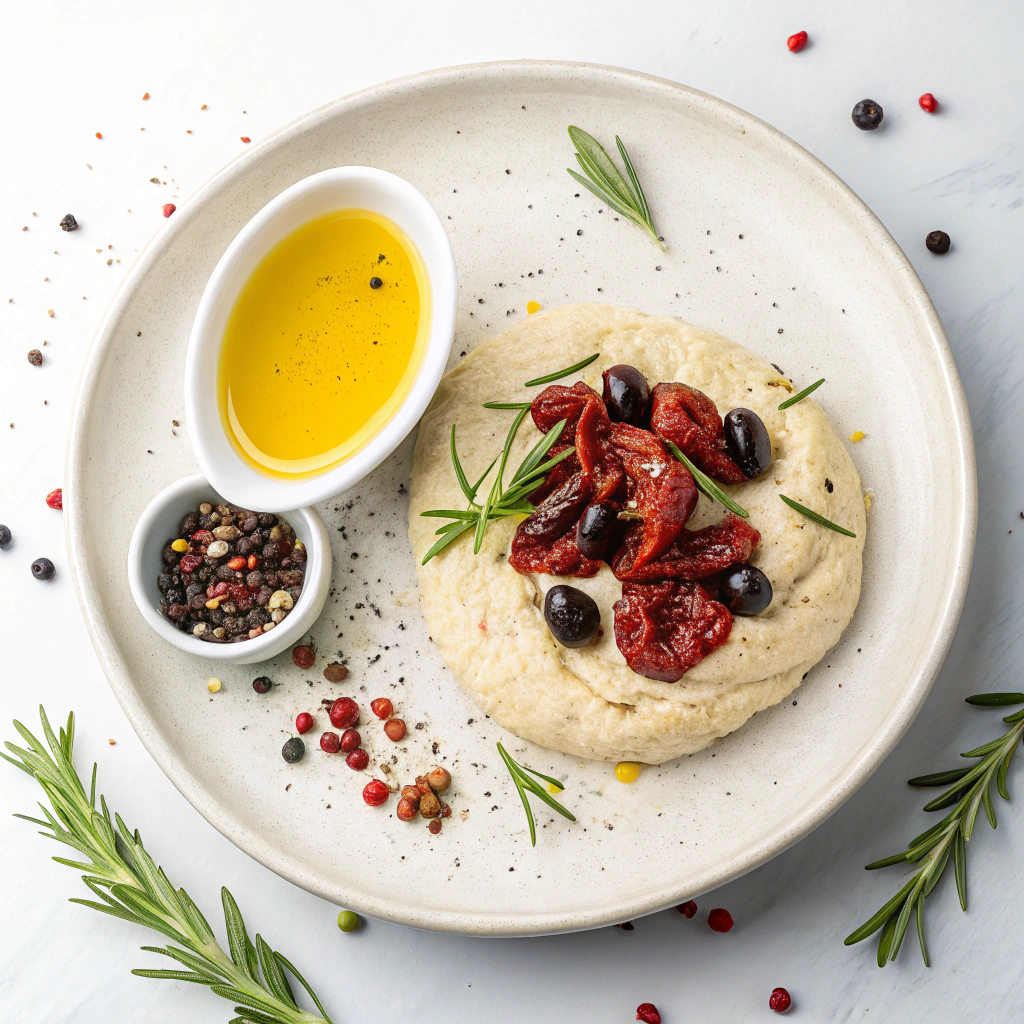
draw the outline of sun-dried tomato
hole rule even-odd
[[[550,471],[542,484],[534,491],[527,495],[527,499],[536,506],[540,504],[544,499],[563,484],[572,476],[580,471],[580,465],[574,453],[559,463]],[[545,457],[545,461],[555,458],[572,445],[564,444],[554,444]]]
[[[671,457],[661,442],[646,430],[624,424],[614,424],[612,432],[612,442],[626,472],[628,501],[625,511],[641,517],[629,526],[623,545],[612,560],[626,575],[619,578],[631,578],[629,572],[657,559],[674,541],[692,514],[697,501],[697,492],[691,475],[677,460]]]
[[[563,419],[567,421],[563,434],[566,439],[571,438],[575,431],[577,422],[591,396],[600,400],[598,393],[582,382],[578,382],[570,387],[559,385],[549,385],[531,403],[531,415],[538,430],[545,434]]]
[[[566,481],[537,506],[536,511],[520,524],[519,530],[526,534],[540,538],[557,538],[574,526],[590,499],[591,485],[583,474],[577,473]]]
[[[697,389],[678,383],[659,383],[653,388],[651,403],[651,430],[661,438],[674,444],[703,472],[723,483],[743,483],[747,478],[727,452],[723,422],[713,401]]]
[[[582,474],[592,482],[593,501],[606,501],[621,497],[626,482],[622,462],[609,440],[613,428],[603,400],[594,393],[594,398],[588,400],[577,421],[575,433],[576,456],[579,461]]]
[[[727,641],[732,627],[732,615],[726,607],[713,599],[699,583],[675,580],[649,584],[624,583],[622,598],[614,604],[614,628],[616,643],[632,670],[646,677],[666,682],[676,682],[705,657]]]
[[[587,578],[595,576],[604,563],[598,560],[587,558],[580,553],[576,539],[576,530],[571,530],[554,540],[526,533],[521,523],[512,541],[509,563],[520,574],[539,573]]]
[[[639,566],[629,560],[629,538],[612,563],[613,570],[619,579],[637,582],[650,582],[667,579],[694,581],[708,578],[737,563],[747,562],[760,539],[760,533],[745,520],[728,512],[724,519],[717,524],[696,531],[682,530],[672,545],[658,559]]]

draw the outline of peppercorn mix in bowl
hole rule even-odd
[[[224,501],[201,474],[180,480],[161,491],[149,504],[137,523],[129,548],[128,575],[133,597],[143,617],[169,643],[197,656],[248,665],[270,659],[294,643],[313,625],[324,605],[330,583],[332,563],[328,537],[320,515],[309,507],[283,515],[243,510]]]

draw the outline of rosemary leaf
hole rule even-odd
[[[817,524],[827,528],[848,537],[855,538],[856,534],[832,522],[819,514],[788,497],[779,493],[779,498],[790,507],[799,513]]]
[[[599,351],[571,366],[525,382],[524,386],[529,387],[537,386],[554,382],[570,375],[584,368],[592,363],[599,358],[601,353]],[[529,409],[529,403],[525,406]]]
[[[495,410],[530,409],[531,403],[529,402],[488,402],[483,404],[483,408]]]
[[[665,441],[667,445],[675,457],[688,469],[692,476],[697,489],[708,498],[719,502],[730,511],[743,518],[749,518],[749,513],[725,493],[714,480],[699,470],[673,442]]]
[[[974,695],[966,698],[966,703],[981,707],[992,707],[1016,705],[1024,704],[1024,693],[1016,692],[1000,692]]]
[[[801,401],[812,393],[825,382],[824,377],[783,402],[777,407],[781,411],[787,409]]]

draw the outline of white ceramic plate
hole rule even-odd
[[[340,905],[416,926],[485,934],[530,934],[591,927],[636,917],[699,894],[766,861],[823,821],[869,776],[905,730],[928,692],[956,625],[968,578],[976,520],[974,456],[964,396],[939,321],[911,265],[869,210],[819,162],[766,124],[712,97],[644,75],[596,66],[515,62],[450,69],[384,84],[329,105],[283,129],[226,168],[178,211],[136,263],[103,322],[87,365],[71,434],[66,515],[72,566],[87,621],[109,681],[148,749],[185,796],[225,835],[273,870]],[[334,539],[335,587],[314,635],[323,656],[311,674],[295,669],[286,653],[265,666],[278,685],[264,697],[250,689],[252,670],[223,668],[224,690],[210,698],[207,665],[166,645],[141,619],[125,584],[125,551],[136,519],[154,492],[197,468],[185,430],[171,437],[171,419],[181,419],[185,343],[207,277],[237,230],[273,196],[305,175],[343,163],[379,166],[409,179],[435,204],[451,235],[461,287],[453,360],[524,312],[529,299],[548,307],[595,298],[706,324],[768,357],[798,382],[829,379],[817,394],[840,435],[865,431],[852,454],[872,494],[861,605],[843,639],[790,699],[701,754],[645,771],[634,786],[616,783],[610,765],[580,762],[515,740],[482,716],[462,694],[430,643],[419,611],[405,522],[410,440],[348,496],[319,506]],[[407,742],[391,745],[375,721],[362,729],[372,756],[398,756],[394,774],[403,782],[438,761],[452,770],[455,814],[438,837],[360,802],[366,778],[309,743],[305,761],[289,767],[278,754],[296,713],[338,694],[391,697],[410,727]],[[670,251],[660,254],[638,229],[616,220],[568,177],[570,122],[610,144],[620,132],[631,153]],[[568,779],[564,800],[580,821],[540,813],[538,846],[531,850],[521,806],[494,750],[498,738],[531,767]],[[346,684],[328,685],[319,670],[340,651],[352,670]]]

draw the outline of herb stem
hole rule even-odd
[[[817,524],[848,537],[855,538],[856,534],[832,522],[823,516],[783,494],[779,494],[780,499],[787,505],[794,510]]]

